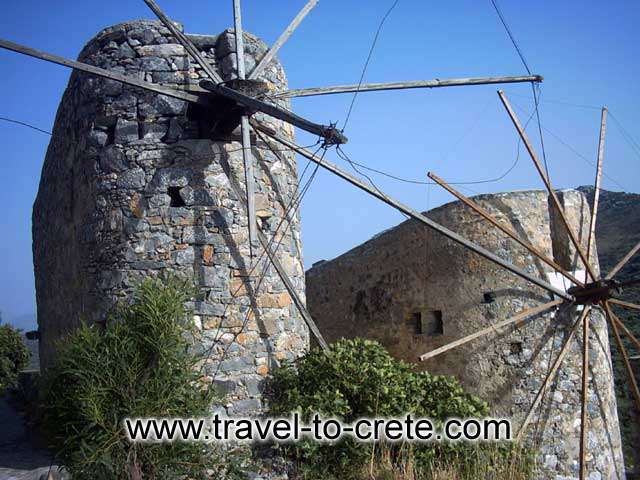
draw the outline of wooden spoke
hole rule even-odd
[[[609,280],[613,278],[626,264],[640,249],[640,242],[638,242],[616,265],[607,275],[605,278]]]
[[[8,50],[81,71],[105,78],[121,82],[125,84],[153,92],[194,103],[208,104],[206,99],[195,94],[182,91],[148,82],[87,64],[37,50],[18,44],[8,41],[0,39],[0,47]]]
[[[266,53],[250,73],[247,79],[252,80],[257,78],[264,69],[271,61],[280,49],[293,33],[311,10],[315,7],[319,0],[309,0],[303,8],[292,21],[272,46]]]
[[[241,118],[242,149],[246,191],[246,196],[250,250],[250,256],[254,255],[254,248],[257,243],[257,239],[256,235],[257,227],[255,209],[255,192],[253,164],[253,157],[251,149],[250,132],[248,117],[244,114]],[[240,0],[233,0],[234,12],[234,33],[236,45],[237,67],[237,75],[239,79],[245,80],[245,70],[244,47]]]
[[[484,218],[501,231],[525,248],[539,259],[560,273],[576,285],[582,286],[585,284],[574,276],[529,243],[521,239],[519,235],[510,228],[499,222],[488,212],[476,203],[459,192],[449,185],[436,175],[429,171],[428,176],[429,177],[452,194],[466,205]]]
[[[419,361],[425,361],[441,354],[445,352],[463,345],[467,343],[490,333],[495,333],[500,329],[510,325],[520,325],[526,320],[538,314],[561,304],[563,300],[555,300],[539,306],[525,310],[514,316],[508,319],[474,333],[424,354],[419,357]]]
[[[328,351],[329,347],[316,324],[312,318],[303,301],[297,293],[294,286],[288,276],[285,270],[273,251],[269,248],[269,243],[265,235],[258,229],[258,238],[272,264],[283,282],[293,301],[309,329],[316,339],[319,345],[324,351]]]
[[[587,257],[589,260],[594,240],[595,242],[595,232],[599,202],[602,173],[602,166],[603,162],[606,128],[607,108],[603,106],[601,114],[601,124],[599,140],[596,174],[594,186],[594,199],[591,213],[590,226],[586,251]],[[585,271],[585,273],[585,283],[587,280]]]
[[[640,409],[640,391],[632,368],[630,363],[629,356],[620,336],[617,323],[614,319],[614,315],[608,302],[604,302],[605,309],[607,313],[607,317],[614,333],[615,338],[618,349],[622,355],[624,364],[628,375],[631,386],[631,390],[634,397],[637,409]]]
[[[240,0],[233,0],[234,18],[234,32],[237,61],[237,75],[239,79],[244,80],[245,76],[244,44],[243,31],[241,17],[241,11]]]
[[[574,324],[558,355],[546,377],[531,406],[516,436],[517,441],[521,439],[532,418],[534,413],[551,383],[568,351],[569,346],[574,337],[581,322],[590,314],[591,306],[586,306],[578,320]]]
[[[618,327],[620,327],[629,338],[635,345],[639,352],[640,352],[640,340],[637,338],[635,336],[617,316],[612,311],[611,313],[611,317]]]
[[[223,81],[219,75],[202,56],[199,51],[187,36],[177,28],[176,24],[168,17],[164,13],[159,6],[154,0],[143,0],[158,18],[199,65],[215,83],[222,83]]]
[[[379,190],[367,184],[325,159],[320,158],[289,140],[278,135],[269,128],[250,119],[251,126],[272,139],[296,152],[325,169],[380,200],[450,239],[455,242],[524,279],[570,302],[574,300],[573,296],[520,268],[480,246],[443,226],[426,216],[390,197]]]
[[[580,448],[579,454],[580,458],[580,479],[583,480],[586,478],[586,454],[587,444],[588,420],[588,392],[589,370],[589,315],[583,316],[583,338],[582,361],[582,380],[581,403]]]
[[[508,101],[503,91],[498,91],[499,96],[523,142],[535,166],[547,189],[555,207],[566,229],[569,236],[585,266],[586,269],[593,280],[597,278],[592,266],[573,230],[570,226],[563,209],[562,209],[556,193],[551,183],[537,157],[530,141],[511,106]]]
[[[611,303],[624,307],[631,309],[638,310],[640,310],[640,305],[628,302],[622,301],[618,299],[609,299],[608,302]]]
[[[326,95],[346,93],[376,91],[409,89],[424,88],[433,88],[459,86],[499,84],[530,82],[542,82],[543,77],[538,75],[531,76],[494,77],[484,78],[466,78],[439,80],[441,79],[419,81],[384,83],[377,83],[357,85],[348,85],[329,87],[320,87],[290,90],[276,94],[274,97],[300,97]]]
[[[242,149],[246,190],[246,197],[248,221],[248,226],[250,245],[250,255],[254,255],[254,248],[257,243],[257,228],[255,204],[255,180],[253,166],[253,155],[251,150],[250,129],[248,117],[244,114],[241,118]]]
[[[306,307],[304,302],[296,290],[287,273],[271,246],[269,241],[266,236],[262,231],[258,230],[257,235],[259,242],[265,250],[266,255],[278,274],[292,300],[309,329],[316,339],[319,345],[324,351],[328,351],[328,345]],[[242,189],[238,182],[230,173],[223,169],[223,172],[229,182],[229,186],[237,198],[242,198]],[[247,213],[245,203],[239,202],[240,207]]]

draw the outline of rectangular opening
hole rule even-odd
[[[438,310],[422,310],[409,313],[408,324],[415,335],[419,335],[436,336],[443,335],[443,325],[442,312]]]
[[[495,292],[485,292],[483,295],[483,303],[487,304],[494,303],[496,299],[496,296]]]
[[[182,207],[186,206],[186,204],[180,193],[181,187],[169,186],[167,192],[170,198],[170,207]]]

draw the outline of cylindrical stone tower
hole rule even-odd
[[[515,435],[582,308],[573,306],[535,316],[522,324],[498,330],[422,363],[417,363],[418,356],[507,319],[527,308],[538,306],[553,299],[552,295],[413,220],[409,220],[333,260],[317,264],[307,272],[307,296],[310,311],[328,341],[343,337],[365,337],[379,340],[396,356],[434,373],[454,375],[470,390],[488,401],[493,415],[511,418]],[[528,443],[538,451],[538,474],[541,479],[578,478],[582,356],[582,340],[580,327],[553,382],[527,431]],[[625,478],[607,328],[602,312],[596,309],[591,315],[589,425],[587,464],[592,478],[620,479]],[[564,227],[551,206],[546,192],[531,191],[478,196],[475,201],[562,267],[584,279],[584,269]],[[533,274],[563,288],[561,277],[519,245],[460,202],[454,202],[428,212],[429,217]],[[586,248],[590,214],[586,198],[576,190],[558,192],[572,227]],[[590,253],[597,270],[596,248]]]
[[[239,132],[214,130],[211,119],[227,120],[222,112],[197,110],[185,102],[75,71],[60,103],[33,211],[33,245],[42,361],[45,368],[55,358],[55,341],[82,322],[103,321],[111,308],[142,279],[173,272],[192,278],[200,293],[193,305],[194,320],[200,331],[205,376],[227,392],[229,413],[252,412],[261,410],[261,381],[279,360],[297,357],[308,348],[308,331],[278,275],[263,256],[250,257],[244,198],[237,198],[230,187],[228,175],[243,189],[244,175]],[[164,27],[156,21],[133,21],[105,29],[85,46],[78,60],[119,73],[179,89],[195,88],[205,75]],[[268,150],[252,138],[258,225],[267,237],[280,241],[277,255],[301,297],[304,293],[299,217],[286,211],[297,190],[296,162],[292,152]],[[233,79],[236,69],[234,32],[227,31],[218,36],[188,35],[200,51],[225,80]],[[287,89],[283,67],[274,60],[259,78],[267,90],[276,91]],[[248,72],[268,49],[259,39],[245,33],[246,67]],[[293,130],[289,126],[258,114],[253,117],[277,130],[279,134],[293,140]],[[277,229],[285,214],[291,217]]]

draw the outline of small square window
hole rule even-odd
[[[167,194],[168,194],[170,198],[170,207],[185,207],[186,204],[180,193],[181,188],[179,187],[172,186],[168,188]]]
[[[483,303],[487,304],[494,303],[496,299],[496,295],[495,292],[487,292],[483,294]]]
[[[414,334],[419,335],[436,336],[443,335],[443,327],[442,312],[438,310],[425,310],[421,311],[410,313],[410,322],[413,328]]]

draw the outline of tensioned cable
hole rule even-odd
[[[0,116],[0,120],[3,121],[23,126],[34,130],[51,136],[52,132],[47,131],[35,126],[25,122],[5,117]]]
[[[218,362],[217,367],[212,376],[215,379],[219,372],[222,364],[228,353],[230,348],[238,337],[245,329],[248,323],[251,309],[248,309],[240,329],[235,333],[233,338],[226,346]],[[317,164],[315,169],[303,188],[294,199],[290,202],[290,206],[295,203],[294,214],[301,204],[303,199],[310,187],[320,166]],[[253,293],[257,293],[262,284],[270,265],[266,261],[264,267],[260,275],[259,280]],[[275,239],[280,228],[289,216],[285,213],[280,222],[267,246],[269,248]],[[291,222],[288,222],[284,232],[273,251],[274,255],[276,253],[281,244],[284,239],[284,234],[291,227]],[[217,338],[210,347],[207,359],[209,358],[213,347],[218,342]],[[321,159],[325,156],[327,149],[325,146]],[[210,384],[206,393],[208,395],[212,386]],[[254,270],[259,263],[259,260],[254,266]],[[267,249],[262,250],[265,254]],[[265,139],[260,135],[263,140]]]
[[[343,149],[339,148],[338,153],[341,158],[346,161],[361,175],[365,176],[375,188],[375,185],[370,178],[361,172],[358,171],[354,166],[385,176],[392,179],[406,183],[420,185],[437,185],[437,182],[426,181],[404,178],[392,174],[357,162],[349,158],[346,154]],[[469,181],[447,182],[451,185],[469,185],[491,183],[497,182],[505,178],[518,164],[520,157],[521,138],[518,138],[517,147],[517,153],[516,158],[512,165],[502,174],[496,178],[476,181]],[[535,112],[532,112],[524,125],[525,131]]]
[[[296,203],[299,205],[300,200],[299,186],[303,179],[308,167],[311,162],[308,163],[299,179],[298,185],[293,193],[291,200],[283,211],[283,216],[276,228],[273,235],[260,255],[248,272],[246,276],[250,278],[265,256],[268,250],[273,244],[285,220],[289,219],[289,214],[292,208]],[[210,346],[201,358],[202,363],[200,368],[200,372],[204,368],[207,362],[210,358],[214,348],[218,344],[222,334],[222,329],[219,328],[219,334],[213,338]],[[234,339],[225,349],[218,365],[220,365],[232,343],[244,329],[248,321],[249,309],[240,330],[234,334]],[[269,265],[268,261],[259,277],[254,293],[258,292]],[[243,288],[246,288],[244,283],[231,293],[232,298]],[[277,152],[282,150],[267,148],[263,148],[266,150],[271,150],[274,154],[280,158]],[[231,304],[227,304],[221,316],[225,316]],[[274,255],[285,236],[283,235],[274,251]],[[314,154],[322,148],[318,147]],[[287,230],[291,224],[289,220]],[[286,150],[293,151],[291,148]],[[268,142],[266,146],[270,147]],[[215,374],[219,371],[219,367]]]
[[[528,74],[532,75],[531,71],[522,51],[515,38],[507,22],[495,0],[490,0],[498,16],[510,39],[516,51]],[[549,178],[548,162],[547,161],[543,135],[542,134],[542,128],[540,115],[538,106],[539,102],[539,93],[540,85],[536,86],[532,81],[531,85],[534,102],[539,134],[544,165],[547,178]]]
[[[543,127],[544,131],[551,135],[551,136],[581,159],[593,167],[596,167],[596,164],[590,159],[581,153],[558,135],[552,131],[545,127]],[[612,177],[603,171],[602,173],[606,178],[619,187],[623,190],[628,190],[622,184]],[[523,112],[524,110],[521,106],[514,102],[513,101],[514,106]],[[609,112],[610,116],[612,114]]]
[[[635,154],[640,158],[640,146],[633,138],[624,128],[621,123],[609,109],[609,114],[616,124],[622,134],[623,137],[632,148]]]
[[[365,74],[372,57],[376,45],[383,26],[386,20],[399,2],[399,0],[395,0],[394,2],[384,15],[379,24],[361,73],[357,88],[352,97],[351,101],[342,129],[344,131],[348,123],[357,97],[364,79]]]

